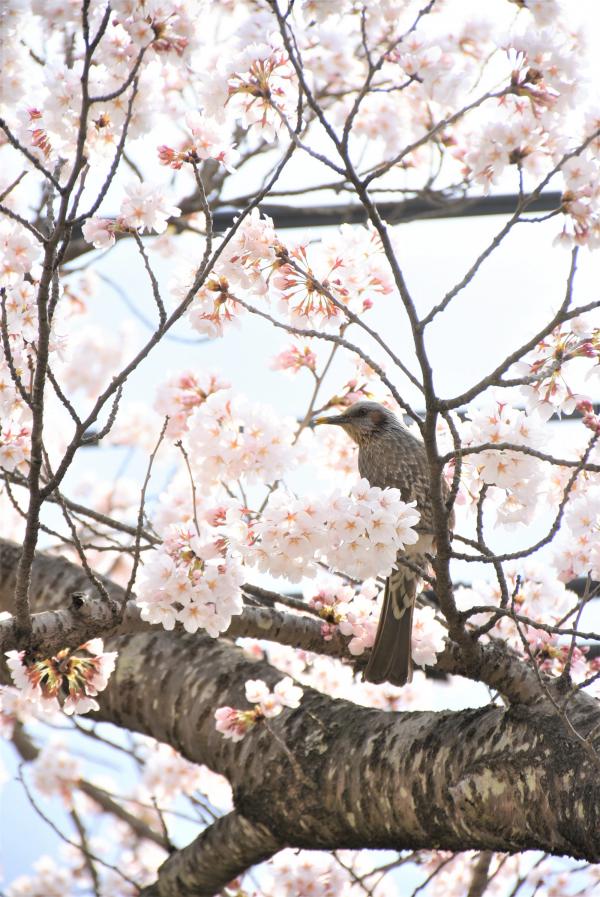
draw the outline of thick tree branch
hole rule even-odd
[[[237,812],[232,812],[221,818],[202,832],[191,844],[170,857],[160,868],[157,882],[141,891],[140,897],[212,897],[226,884],[252,866],[269,858],[285,845],[264,826],[252,822]]]
[[[243,682],[260,676],[272,686],[281,675],[266,663],[249,663],[240,651],[220,641],[163,633],[140,633],[121,639],[119,665],[101,701],[101,718],[170,743],[192,761],[206,764],[232,782],[236,810],[256,826],[265,826],[282,844],[313,849],[367,848],[422,849],[434,843],[442,849],[515,850],[538,849],[596,860],[600,859],[599,785],[596,768],[576,740],[562,730],[548,705],[508,711],[496,706],[453,713],[392,714],[370,710],[307,690],[299,709],[255,727],[240,744],[225,742],[214,728],[214,710],[223,705],[244,707]],[[600,722],[600,709],[588,702],[571,709],[571,722],[585,736]],[[199,893],[207,893],[201,880],[194,881]],[[173,856],[170,873],[179,861]]]
[[[245,707],[244,682],[259,677],[272,686],[282,675],[267,663],[247,661],[242,651],[223,640],[157,630],[124,635],[112,643],[119,651],[119,662],[106,690],[100,696],[100,718],[172,745],[192,762],[203,763],[227,777],[232,786],[237,817],[231,826],[250,826],[255,835],[246,855],[250,863],[283,845],[316,849],[363,848],[421,849],[436,844],[439,848],[511,851],[536,849],[598,861],[600,857],[600,787],[596,768],[578,740],[558,723],[549,700],[507,710],[495,705],[456,713],[388,713],[364,708],[306,689],[300,708],[255,726],[239,744],[227,741],[215,730],[214,711],[222,705]],[[171,882],[185,873],[187,893],[212,893],[217,866],[206,861],[211,832],[193,846],[170,857],[155,894],[173,894]],[[85,575],[73,565],[56,558],[37,558],[32,569],[32,599],[39,606],[36,582],[51,607],[66,578]],[[569,707],[569,721],[582,738],[593,732],[594,744],[600,743],[600,706],[579,694]],[[220,885],[224,886],[238,867],[222,861]],[[10,572],[9,550],[0,555],[4,584]],[[500,645],[498,670],[511,668]],[[48,581],[38,578],[38,559]]]

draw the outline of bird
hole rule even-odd
[[[404,502],[415,501],[421,517],[417,526],[418,541],[399,552],[397,561],[404,557],[421,570],[428,565],[426,554],[435,554],[435,541],[433,535],[433,513],[430,488],[430,475],[425,445],[405,428],[392,411],[377,402],[361,400],[353,404],[341,414],[319,417],[313,423],[339,426],[358,444],[358,466],[360,475],[368,480],[371,486],[398,488]],[[385,582],[384,600],[373,647],[363,676],[364,680],[373,683],[387,682],[401,687],[412,680],[412,659],[411,644],[413,611],[421,576],[413,569],[398,562]],[[443,495],[447,498],[448,486],[442,480]],[[449,518],[449,528],[453,527],[453,511]]]

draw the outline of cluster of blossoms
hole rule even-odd
[[[280,266],[273,275],[272,282],[273,291],[277,299],[277,309],[284,315],[288,316],[292,324],[298,327],[316,325],[323,329],[332,324],[338,324],[343,320],[339,304],[342,300],[336,295],[338,291],[329,278],[334,275],[336,262],[319,277],[312,270],[305,246],[301,245],[284,255]]]
[[[106,328],[93,323],[83,323],[79,328],[72,328],[62,361],[56,365],[60,372],[62,384],[72,392],[80,391],[90,398],[95,398],[108,384],[112,375],[122,367],[130,357],[134,342],[135,331],[129,322],[124,322],[120,328],[113,328],[111,339]]]
[[[554,242],[569,245],[579,245],[597,249],[600,244],[600,191],[598,187],[600,176],[600,168],[594,147],[574,157],[567,159],[560,168],[564,181],[564,189],[562,194],[561,210],[565,218],[563,228]],[[587,131],[591,134],[597,132],[600,127],[600,120],[596,116],[589,121]]]
[[[533,621],[532,625],[520,621],[518,630],[510,615],[501,615],[492,630],[492,634],[502,638],[518,652],[523,653],[523,639],[527,640],[533,650],[538,650],[543,646],[556,644],[556,635],[537,627],[535,623],[553,627],[578,605],[578,597],[559,580],[551,566],[530,558],[520,562],[510,562],[504,567],[510,601],[507,611]],[[459,588],[456,593],[456,602],[461,611],[477,606],[500,607],[501,591],[498,583],[485,580],[475,580],[470,588]],[[486,624],[494,610],[471,615],[468,621],[476,626]]]
[[[328,328],[346,323],[345,308],[359,315],[370,309],[376,300],[393,292],[394,284],[383,251],[380,238],[372,228],[342,226],[338,234],[322,245],[312,246],[300,244],[289,249],[282,245],[274,231],[272,219],[263,216],[255,209],[237,225],[209,278],[197,292],[188,312],[190,323],[198,332],[214,337],[223,335],[225,328],[238,321],[245,310],[242,301],[254,304],[257,296],[264,297],[291,326],[303,329],[313,327]],[[195,273],[193,269],[173,287],[174,299],[181,301],[191,287]]]
[[[39,248],[24,229],[11,223],[0,229],[0,285],[5,318],[4,337],[0,344],[0,468],[10,473],[16,471],[25,472],[31,453],[31,413],[20,393],[29,389],[35,362],[35,344],[37,340],[37,311],[34,285],[24,279],[26,274],[37,276]],[[51,348],[55,348],[51,339]]]
[[[576,317],[567,324],[558,326],[532,350],[525,360],[514,365],[512,371],[519,377],[535,377],[535,381],[520,388],[527,406],[546,420],[554,413],[572,414],[578,404],[590,398],[574,391],[570,384],[573,378],[596,375],[600,372],[600,330],[592,315]]]
[[[49,740],[43,747],[36,758],[29,767],[33,783],[39,793],[47,797],[58,796],[67,808],[72,809],[73,805],[74,790],[81,776],[81,765],[78,759],[66,749],[64,743],[58,740]]]
[[[534,415],[529,415],[510,406],[500,399],[492,399],[490,404],[469,414],[470,419],[459,427],[462,445],[467,446],[508,444],[523,447],[525,451],[514,449],[490,449],[464,456],[462,464],[463,487],[470,501],[477,503],[484,485],[488,489],[486,497],[495,502],[497,522],[505,524],[526,523],[533,519],[539,499],[546,488],[547,469],[541,461],[526,453],[526,448],[542,448],[547,442],[547,433],[543,422]]]
[[[234,482],[242,477],[249,482],[263,481],[273,482],[292,467],[296,459],[292,446],[295,432],[295,421],[278,418],[271,409],[256,403],[250,403],[242,397],[232,395],[231,390],[221,389],[207,396],[206,400],[195,409],[188,421],[188,431],[185,435],[185,443],[189,450],[193,470],[199,481],[207,483],[225,481]]]
[[[257,722],[264,718],[273,718],[279,715],[285,707],[294,709],[299,707],[303,692],[301,688],[294,685],[291,677],[285,677],[275,685],[272,692],[263,680],[248,680],[245,685],[246,700],[256,706],[249,710],[241,710],[226,706],[220,707],[215,711],[216,729],[226,738],[239,742]]]
[[[278,261],[279,244],[274,230],[272,218],[260,216],[259,210],[255,209],[235,225],[235,230],[223,250],[209,280],[197,291],[188,313],[191,326],[200,333],[213,337],[222,336],[225,328],[238,320],[244,309],[235,299],[236,295],[261,296],[267,294],[269,274]],[[189,273],[181,277],[172,287],[173,297],[179,302],[187,294],[193,282],[196,269],[194,265]]]
[[[191,112],[186,115],[186,124],[191,136],[176,150],[166,145],[159,146],[158,151],[160,162],[176,170],[180,169],[185,163],[196,163],[208,159],[213,159],[223,164],[227,170],[232,171],[238,156],[231,145],[231,135],[229,129],[218,122],[196,112]]]
[[[500,182],[508,165],[537,178],[551,170],[560,156],[567,153],[570,147],[564,136],[564,116],[576,108],[585,80],[585,75],[575,56],[579,38],[564,27],[543,29],[533,26],[520,31],[513,30],[505,46],[508,62],[511,67],[509,85],[497,94],[495,114],[490,114],[489,106],[485,106],[486,124],[481,111],[482,127],[472,132],[469,144],[463,143],[459,154],[465,164],[466,172],[487,187]]]
[[[19,422],[9,418],[2,421],[0,432],[0,467],[9,472],[13,471],[24,465],[29,459],[31,451],[31,429],[29,425],[24,425]]]
[[[163,233],[167,227],[169,218],[180,216],[181,210],[171,203],[164,187],[136,181],[131,183],[125,187],[125,196],[122,201],[119,215],[114,219],[95,217],[88,218],[82,228],[84,239],[98,249],[106,249],[115,244],[115,234],[133,231],[140,233],[149,232]]]
[[[358,896],[359,890],[352,887],[353,880],[349,869],[341,865],[332,855],[315,851],[301,851],[283,850],[278,853],[269,866],[267,884],[264,893],[278,894],[282,897],[296,897],[309,894],[313,897],[349,897],[352,893]]]
[[[232,796],[231,787],[225,777],[213,772],[206,766],[188,761],[175,749],[148,736],[136,736],[135,741],[135,752],[140,764],[140,778],[134,789],[135,800],[139,802],[139,810],[148,823],[153,825],[160,824],[160,817],[151,804],[158,805],[161,809],[170,808],[178,804],[183,796],[193,797],[199,793],[207,797],[212,807],[227,812],[232,809]]]
[[[260,569],[275,575],[284,575],[292,581],[299,581],[302,577],[316,574],[319,560],[331,567],[359,579],[388,574],[392,569],[399,549],[416,542],[418,537],[414,528],[420,517],[413,504],[401,501],[399,490],[373,487],[364,479],[355,484],[348,495],[337,492],[320,499],[291,499],[280,492],[274,495],[253,528],[256,539],[252,558]]]
[[[11,65],[2,79],[2,95],[8,103],[8,118],[20,142],[50,171],[61,160],[61,178],[68,177],[78,141],[82,74],[87,73],[92,104],[88,116],[86,138],[86,155],[98,162],[111,164],[123,127],[128,122],[128,136],[132,139],[148,132],[160,114],[150,97],[159,93],[173,96],[174,72],[186,65],[185,52],[197,45],[196,35],[199,30],[197,18],[185,10],[186,4],[177,0],[161,0],[160,3],[121,3],[118,11],[114,8],[109,21],[103,23],[104,7],[99,3],[87,12],[91,32],[102,38],[89,68],[85,64],[83,43],[74,39],[81,24],[81,10],[73,3],[31,4],[29,42],[40,52],[60,27],[73,37],[68,65],[55,52],[52,64],[31,68],[28,59],[19,52],[11,54]],[[24,6],[18,12],[14,10],[8,36],[22,34]],[[131,74],[137,67],[140,90],[133,108],[129,109]]]
[[[31,235],[22,226],[11,221],[3,221],[0,227],[0,287],[12,287],[21,283],[25,274],[35,273],[40,254],[41,248]]]
[[[12,651],[6,653],[7,663],[14,683],[26,699],[45,712],[51,712],[61,708],[68,714],[83,714],[90,710],[96,710],[100,707],[93,697],[106,688],[109,677],[115,666],[117,652],[104,652],[102,639],[96,638],[85,643],[75,650],[63,649],[53,657],[41,659],[28,659],[24,652]]]
[[[375,600],[379,590],[373,579],[363,582],[358,592],[351,586],[343,584],[341,580],[336,580],[333,585],[321,585],[315,593],[314,588],[304,592],[310,606],[318,612],[323,621],[321,628],[322,635],[326,641],[331,639],[337,627],[344,635],[352,637],[348,645],[350,652],[355,655],[359,655],[373,644],[377,625],[377,616]]]
[[[115,15],[114,24],[121,26],[138,46],[150,46],[156,54],[180,57],[189,52],[197,38],[198,26],[195,17],[187,5],[177,0],[152,0],[139,3],[134,0],[117,0],[110,5]]]
[[[588,658],[589,647],[580,648],[569,643],[557,644],[550,641],[544,641],[535,652],[535,659],[541,671],[550,676],[558,677],[568,670],[569,678],[576,684],[586,683],[588,695],[598,698],[600,691],[596,677],[600,669],[600,658]]]
[[[379,236],[371,229],[343,225],[337,237],[322,246],[315,248],[300,244],[289,250],[279,247],[278,260],[269,283],[271,298],[276,308],[293,326],[302,328],[311,327],[327,328],[345,323],[344,307],[357,314],[367,312],[379,297],[389,295],[394,289],[391,273],[385,261]]]
[[[232,294],[229,281],[223,274],[218,277],[210,277],[195,294],[193,303],[188,310],[188,317],[192,328],[201,334],[214,339],[223,336],[224,330],[232,324],[238,325],[240,316],[245,310]],[[196,272],[192,269],[191,278],[183,278],[173,289],[173,295],[180,301],[189,293]]]
[[[600,580],[600,483],[596,481],[583,481],[575,493],[566,504],[561,529],[557,537],[553,542],[553,562],[562,580],[568,581],[579,576],[585,577],[589,572],[593,580]]]
[[[157,869],[165,858],[165,851],[150,841],[138,839],[131,848],[131,828],[113,817],[109,831],[104,835],[94,834],[89,846],[100,867],[92,879],[88,865],[81,862],[81,853],[72,841],[58,849],[58,860],[45,854],[34,862],[30,873],[18,876],[4,891],[7,897],[63,897],[67,895],[88,893],[94,890],[103,897],[133,897],[140,887],[151,884],[156,878]],[[115,864],[114,843],[119,843],[118,868]]]
[[[73,893],[71,889],[83,883],[80,877],[76,877],[71,869],[63,863],[58,863],[51,856],[43,855],[33,863],[33,874],[22,875],[16,878],[9,886],[5,892],[8,897],[57,897],[62,897],[66,894]]]
[[[281,129],[285,129],[285,122],[293,121],[297,103],[297,90],[294,71],[286,53],[279,48],[265,43],[250,45],[235,61],[235,68],[228,80],[228,97],[227,102],[233,115],[247,128],[258,125],[262,139],[273,140]]]
[[[156,411],[161,415],[169,418],[166,435],[172,438],[181,437],[188,429],[188,420],[194,409],[202,405],[209,396],[221,390],[228,389],[230,385],[227,381],[222,380],[215,374],[200,374],[190,370],[186,370],[173,375],[160,385],[156,393],[154,404]]]
[[[352,587],[337,583],[331,586],[323,586],[316,592],[308,591],[308,605],[318,611],[323,620],[321,628],[324,639],[330,641],[336,628],[344,635],[349,638],[348,649],[352,655],[359,656],[373,645],[381,611],[381,603],[374,600],[380,591],[373,580],[365,580],[357,592]],[[414,662],[419,665],[431,665],[435,663],[436,657],[444,648],[446,633],[445,628],[435,618],[435,613],[432,607],[415,608],[413,616],[412,643],[412,654]]]
[[[307,341],[301,344],[292,344],[282,351],[272,359],[271,366],[272,370],[280,370],[289,371],[294,374],[303,369],[307,369],[314,374],[316,369],[317,357]]]
[[[141,752],[144,757],[143,775],[140,784],[140,793],[145,796],[152,796],[163,808],[167,802],[174,802],[179,795],[192,793],[201,788],[203,771],[201,767],[188,761],[169,745],[155,742],[147,744]]]
[[[162,544],[143,568],[140,577],[137,602],[143,619],[151,623],[161,623],[165,629],[172,630],[179,621],[190,634],[202,628],[214,638],[227,629],[233,616],[242,612],[241,586],[245,577],[240,561],[228,548],[215,529],[202,522],[197,533],[193,528],[174,525],[168,527]]]

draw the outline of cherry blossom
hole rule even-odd
[[[77,758],[71,755],[65,748],[64,743],[58,740],[50,740],[44,746],[29,768],[32,779],[32,783],[40,794],[48,797],[58,795],[68,809],[73,807],[74,790],[81,776],[81,765]]]
[[[297,94],[294,83],[295,79],[293,69],[285,53],[266,44],[255,44],[247,47],[235,62],[235,69],[228,79],[229,94],[227,102],[234,113],[247,127],[256,126],[265,140],[273,140],[283,126],[282,122],[291,119],[294,113]]]
[[[214,638],[227,629],[233,615],[241,613],[242,605],[240,587],[244,581],[244,573],[239,561],[223,544],[218,533],[205,524],[197,535],[192,529],[172,524],[167,530],[164,543],[143,568],[139,583],[137,603],[141,610],[142,619],[152,623],[161,623],[165,629],[173,629],[176,622],[182,623],[186,631],[192,633],[201,628]]]
[[[7,897],[53,897],[64,897],[75,884],[73,872],[63,864],[59,864],[50,856],[44,855],[33,863],[34,873],[20,876],[12,882],[6,890]]]
[[[221,707],[215,711],[216,729],[226,738],[236,741],[241,740],[259,720],[265,718],[269,719],[278,716],[285,707],[294,709],[298,707],[302,698],[302,689],[294,685],[291,677],[285,677],[274,686],[272,692],[263,680],[248,680],[245,685],[245,692],[247,701],[256,705],[254,709],[249,711],[237,710],[230,707]]]
[[[24,275],[32,272],[40,255],[40,247],[29,233],[22,227],[13,223],[3,223],[0,229],[0,286],[14,286],[22,280]]]
[[[577,596],[567,588],[554,574],[551,568],[532,558],[520,563],[512,562],[506,565],[505,572],[510,601],[508,610],[534,621],[532,624],[521,622],[518,627],[508,614],[499,617],[492,631],[502,636],[517,652],[524,653],[523,639],[529,640],[534,647],[556,641],[556,637],[535,626],[535,622],[550,626],[557,624],[577,603]],[[457,605],[462,610],[481,605],[495,607],[500,605],[501,591],[497,582],[482,579],[474,581],[471,588],[461,588],[457,590]],[[485,612],[475,615],[471,615],[469,619],[473,625],[479,625],[489,620],[489,614]]]
[[[366,480],[361,480],[352,487],[349,497],[337,492],[327,498],[291,500],[283,494],[273,495],[259,521],[254,524],[253,530],[257,541],[250,556],[260,569],[296,581],[303,576],[315,575],[317,568],[315,563],[320,557],[332,568],[362,579],[377,575],[387,575],[393,567],[398,549],[407,544],[414,544],[418,537],[413,528],[420,518],[413,505],[402,502],[398,490],[370,487]]]
[[[495,502],[497,521],[509,525],[530,521],[533,517],[538,502],[545,491],[548,468],[535,458],[517,449],[488,449],[464,457],[462,466],[463,482],[469,499],[474,502],[478,500],[482,486],[493,487],[487,495]],[[537,415],[526,414],[503,401],[498,397],[496,401],[490,396],[490,403],[469,413],[469,420],[460,425],[461,437],[464,445],[493,444],[507,443],[516,447],[542,447],[548,438],[544,424]]]
[[[274,357],[271,363],[271,367],[275,370],[288,370],[292,373],[298,373],[302,368],[306,368],[314,373],[316,368],[317,358],[315,353],[307,342],[300,345],[292,345]]]
[[[31,430],[29,426],[20,424],[17,420],[6,419],[1,422],[0,437],[0,466],[11,473],[29,459],[31,449],[30,440]]]
[[[191,112],[186,115],[186,124],[192,138],[191,142],[185,144],[178,150],[174,150],[166,146],[159,147],[159,157],[162,164],[168,165],[172,168],[179,169],[186,162],[195,162],[207,159],[214,159],[224,165],[227,170],[232,171],[238,155],[231,145],[231,135],[224,125],[196,112]]]
[[[572,378],[583,370],[589,373],[600,357],[600,331],[591,316],[584,316],[571,322],[568,327],[560,326],[555,329],[529,353],[525,360],[513,366],[515,373],[528,378],[534,378],[534,382],[521,387],[528,409],[535,410],[542,418],[547,419],[556,412],[571,413],[580,401],[590,401],[588,396],[578,394],[571,386]]]
[[[203,404],[209,396],[223,389],[228,389],[231,384],[212,373],[199,373],[190,370],[171,375],[157,390],[154,406],[160,415],[168,416],[169,422],[166,432],[168,436],[175,438],[180,436],[188,430],[188,422],[193,410]]]
[[[430,607],[415,608],[412,632],[412,655],[414,663],[423,666],[434,665],[438,654],[443,651],[446,634],[446,630],[436,618],[434,609]]]
[[[191,794],[202,786],[203,772],[201,768],[189,762],[170,746],[149,741],[144,752],[145,760],[140,786],[142,793],[153,795],[162,807],[167,802],[173,802],[180,794]]]
[[[154,231],[161,233],[166,229],[168,218],[181,215],[180,210],[169,202],[164,188],[145,183],[134,182],[125,187],[126,197],[121,204],[120,219],[121,226],[128,227],[144,232]]]
[[[581,576],[587,576],[590,571],[594,580],[600,570],[600,484],[587,484],[581,493],[571,497],[566,506],[564,513],[564,525],[553,544],[553,561],[563,582]]]
[[[217,709],[214,715],[216,723],[215,729],[222,734],[224,738],[229,739],[235,742],[242,740],[250,729],[256,724],[258,717],[255,709],[247,711],[237,710],[228,706],[224,706]]]
[[[249,482],[260,480],[274,481],[294,464],[293,438],[295,427],[291,420],[278,417],[268,407],[249,402],[241,396],[234,396],[230,390],[221,389],[208,396],[205,401],[195,409],[189,419],[185,441],[190,453],[193,470],[199,481],[210,482],[220,481],[225,476],[234,481],[242,477]]]
[[[115,665],[117,652],[104,652],[102,639],[96,638],[85,643],[74,651],[64,649],[51,658],[29,660],[23,651],[11,651],[6,654],[8,666],[14,683],[22,692],[25,698],[41,710],[51,712],[61,707],[66,714],[83,714],[92,709],[97,710],[99,706],[94,697],[105,688]]]
[[[106,249],[111,247],[115,242],[115,232],[117,228],[116,223],[109,219],[94,217],[90,217],[84,224],[82,228],[84,239],[88,242],[92,243],[96,249]]]
[[[280,894],[284,897],[293,897],[297,895],[309,893],[315,897],[350,897],[352,880],[349,872],[341,867],[330,855],[313,851],[303,851],[297,856],[292,850],[283,850],[277,854],[270,867],[270,892]]]

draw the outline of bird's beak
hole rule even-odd
[[[319,417],[313,420],[313,425],[326,424],[344,425],[346,423],[346,419],[344,414],[340,415],[327,416]]]

